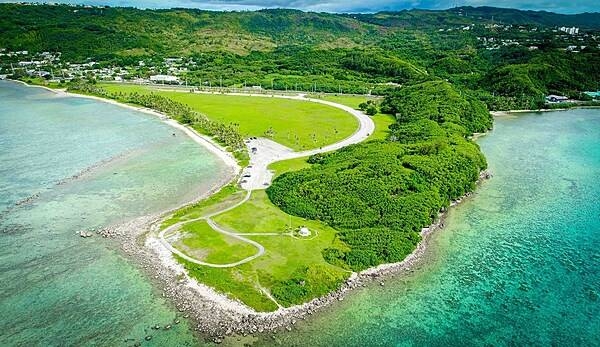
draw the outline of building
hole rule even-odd
[[[155,76],[150,76],[150,81],[156,83],[167,83],[171,84],[175,83],[179,83],[179,78],[175,76],[167,75],[153,75]]]
[[[546,101],[555,103],[556,102],[563,102],[568,101],[568,97],[555,95],[549,95],[547,96],[546,97]]]
[[[311,235],[311,234],[310,230],[306,227],[301,227],[299,231],[299,235],[303,237],[307,237]]]
[[[559,30],[566,33],[570,35],[575,35],[579,34],[579,28],[577,27],[560,27]]]

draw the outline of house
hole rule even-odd
[[[563,102],[568,101],[568,97],[555,95],[549,95],[545,97],[546,101],[555,103],[558,102]]]

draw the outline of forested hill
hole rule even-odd
[[[406,10],[395,12],[382,12],[374,14],[354,14],[346,16],[365,22],[388,27],[436,28],[460,25],[483,24],[532,25],[542,27],[552,27],[573,26],[585,29],[600,30],[600,12],[575,14],[561,14],[544,11],[537,11],[490,7],[476,7],[466,6],[443,10]]]
[[[223,50],[243,54],[253,51],[268,51],[283,45],[306,45],[328,48],[376,45],[399,28],[434,30],[472,24],[526,24],[546,27],[569,26],[600,30],[600,13],[590,13],[571,15],[486,7],[464,7],[440,11],[430,10],[410,10],[372,14],[358,14],[344,15],[306,12],[283,9],[235,12],[219,12],[188,9],[154,10],[140,10],[131,8],[83,7],[63,5],[36,5],[0,4],[0,47],[61,51],[67,54],[76,54],[86,49],[86,53],[102,54],[118,52],[136,54],[147,53],[174,54],[191,53],[199,51]],[[128,48],[139,50],[127,52]]]
[[[60,60],[47,65],[36,66],[38,71],[61,71],[62,76],[73,76],[70,63],[96,62],[95,69],[107,68],[95,74],[85,70],[85,76],[128,79],[147,78],[152,74],[169,74],[176,68],[179,79],[193,85],[197,84],[232,86],[251,85],[277,89],[296,89],[304,91],[387,94],[399,86],[441,79],[451,83],[460,93],[464,90],[484,102],[492,110],[539,107],[547,94],[559,94],[582,99],[582,92],[598,90],[600,83],[600,28],[600,14],[565,15],[484,7],[476,8],[464,7],[441,11],[417,10],[371,14],[344,14],[313,13],[286,9],[236,12],[219,12],[188,9],[155,10],[59,5],[0,4],[0,50],[11,52],[27,50],[31,56],[0,53],[0,74],[14,74],[16,78],[35,75],[24,60],[36,60],[35,54],[60,52]],[[170,57],[181,61],[177,67],[165,63]],[[575,26],[581,30],[565,33],[563,26]]]

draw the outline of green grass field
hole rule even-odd
[[[200,220],[184,225],[179,232],[181,236],[176,241],[172,242],[173,246],[190,256],[196,259],[210,263],[217,264],[224,264],[237,262],[258,253],[258,249],[252,245],[227,235],[222,234],[212,229],[205,220]]]
[[[313,282],[306,296],[300,301],[281,301],[281,305],[288,306],[306,301],[325,294],[335,288],[349,276],[349,272],[344,269],[328,264],[323,258],[320,251],[335,244],[340,247],[335,230],[319,222],[307,220],[286,214],[271,203],[265,191],[253,191],[250,201],[221,215],[214,216],[213,220],[225,229],[242,233],[278,233],[282,235],[253,235],[247,237],[265,246],[265,254],[251,262],[229,269],[218,269],[201,266],[178,259],[194,278],[260,311],[274,311],[278,306],[262,292],[271,291],[287,281],[297,277],[299,273],[306,274],[307,280]],[[241,245],[235,240],[229,240],[211,229],[203,220],[185,225],[182,230],[187,236],[179,241],[178,249],[193,257],[199,256],[206,261],[218,263],[233,262],[252,255],[253,245]],[[289,235],[290,231],[296,230],[302,226],[307,226],[313,235],[306,238]],[[211,200],[214,205],[228,200],[227,195]],[[210,202],[206,202],[203,208],[210,208]],[[233,195],[237,191],[229,191]],[[192,213],[198,213],[195,209]]]
[[[245,191],[233,185],[229,185],[222,188],[216,193],[208,198],[191,205],[185,207],[176,211],[167,219],[162,222],[161,229],[163,229],[176,223],[201,217],[208,215],[234,205],[243,199],[246,194]]]
[[[391,124],[395,123],[395,118],[391,115],[381,113],[371,117],[375,124],[375,131],[369,136],[369,140],[386,139],[389,135],[389,128],[388,128]]]
[[[369,100],[381,100],[381,98],[372,96],[360,95],[337,95],[325,94],[313,94],[308,97],[334,102],[356,109],[359,109],[360,104]]]
[[[268,296],[263,293],[258,285],[259,281],[255,271],[247,263],[234,268],[213,268],[205,266],[201,266],[187,261],[175,255],[175,257],[180,263],[184,265],[190,276],[202,283],[211,287],[233,299],[238,300],[258,311],[265,312],[271,312],[277,310],[278,306]]]
[[[187,92],[175,92],[159,91],[150,87],[144,86],[117,84],[101,84],[102,87],[111,92],[129,92],[148,93],[152,91],[186,104],[214,120],[228,124],[232,123],[239,124],[240,133],[249,137],[270,137],[275,141],[296,150],[303,150],[321,147],[341,140],[353,134],[358,126],[358,121],[351,115],[339,109],[325,105],[305,101],[276,98],[249,96],[232,96],[217,94],[194,94]]]
[[[307,168],[311,166],[307,161],[309,157],[302,157],[300,158],[290,159],[273,163],[268,166],[268,169],[274,172],[274,178],[286,172],[294,171],[298,171],[302,169]]]
[[[381,98],[368,96],[352,95],[310,95],[310,97],[316,98],[337,103],[351,107],[358,110],[360,104],[369,100],[381,100]],[[380,113],[372,117],[375,124],[375,131],[369,138],[369,140],[380,139],[385,139],[389,134],[388,126],[395,122],[395,118],[391,115],[383,114]]]

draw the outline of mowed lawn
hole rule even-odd
[[[180,92],[162,91],[146,86],[115,84],[103,84],[102,87],[113,92],[155,92],[186,104],[213,120],[228,124],[234,123],[239,125],[240,132],[247,137],[268,137],[277,142],[296,150],[303,150],[316,148],[337,142],[352,135],[358,129],[358,121],[350,114],[334,107],[301,100],[293,100],[270,97],[244,96],[233,96],[218,94],[195,94],[187,92]]]
[[[217,264],[224,264],[233,263],[245,259],[257,253],[259,249],[248,243],[230,236],[222,234],[214,230],[204,220],[200,220],[184,225],[180,231],[180,237],[177,241],[173,242],[173,246],[190,256],[196,259],[210,263]]]
[[[390,125],[396,122],[395,117],[391,115],[387,114],[382,114],[380,113],[376,115],[371,117],[375,124],[375,131],[369,136],[369,140],[382,139],[387,139],[390,133],[389,128]]]
[[[286,172],[294,171],[298,171],[302,169],[307,168],[312,165],[306,161],[310,158],[308,157],[300,157],[302,158],[297,158],[281,161],[275,162],[269,165],[267,169],[274,173],[274,178],[275,178]]]
[[[293,277],[295,272],[307,267],[324,266],[341,276],[346,276],[346,271],[328,263],[323,259],[322,250],[337,244],[336,231],[332,228],[320,222],[289,215],[272,204],[264,190],[252,191],[251,199],[244,204],[232,210],[214,218],[215,222],[229,230],[235,230],[241,233],[286,233],[304,226],[308,228],[312,234],[309,238],[297,238],[285,235],[277,236],[248,236],[253,240],[259,242],[265,247],[266,253],[262,256],[245,265],[250,273],[255,273],[259,280],[260,285],[268,289],[277,281],[284,281]]]
[[[327,101],[333,102],[347,106],[355,109],[359,109],[359,105],[369,100],[377,101],[383,98],[379,97],[360,95],[333,95],[327,94],[329,95],[310,95],[311,98],[320,99]]]
[[[191,275],[200,281],[260,311],[274,311],[277,307],[263,291],[269,291],[279,282],[290,280],[302,269],[325,269],[339,279],[348,278],[349,272],[326,262],[322,255],[322,250],[331,246],[342,247],[334,229],[322,223],[288,215],[272,204],[264,190],[253,191],[249,201],[238,207],[223,214],[213,217],[213,220],[225,229],[242,233],[278,233],[282,235],[253,235],[247,237],[265,246],[265,254],[250,262],[233,268],[217,269],[197,265],[178,259],[186,267]],[[214,240],[211,233],[204,229],[209,225],[193,223],[189,227],[185,225],[184,230],[198,229],[202,236],[186,242],[184,246],[186,253],[191,255],[196,254],[209,257],[209,252],[215,254],[210,258],[222,261],[235,259],[239,256],[249,254],[250,249],[237,248],[242,245],[234,244],[218,238]],[[305,238],[294,237],[285,234],[302,226],[307,226],[312,233],[311,237]],[[325,294],[326,293],[314,293],[313,297]],[[332,283],[321,283],[326,286]],[[204,235],[210,235],[209,239]]]

